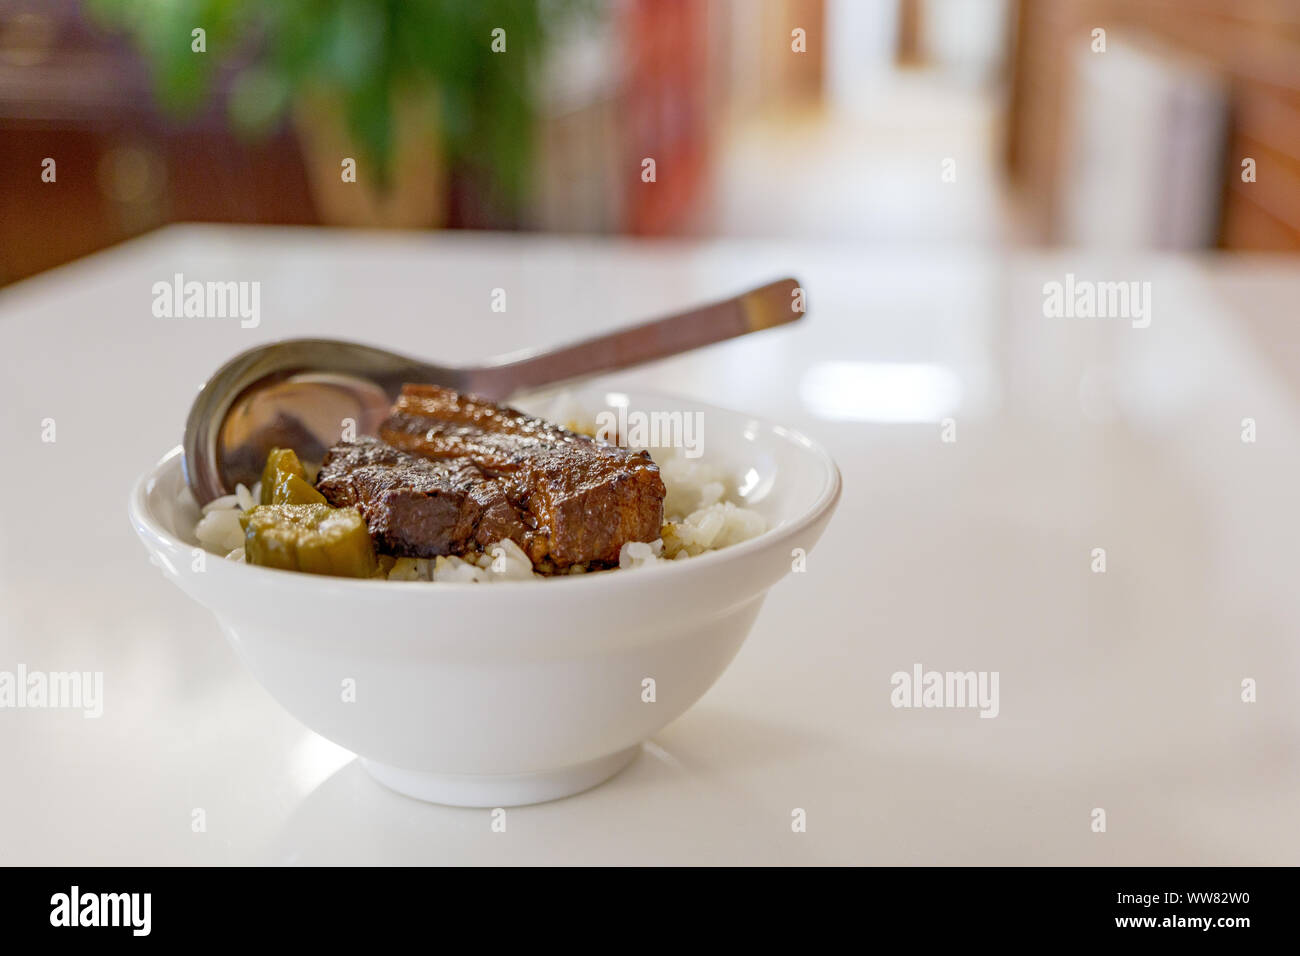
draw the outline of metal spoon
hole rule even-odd
[[[635,365],[799,319],[803,313],[794,295],[799,283],[785,278],[726,300],[544,352],[514,353],[475,367],[444,367],[365,345],[330,339],[293,339],[254,348],[228,361],[203,385],[188,415],[183,443],[185,476],[200,505],[231,492],[239,482],[252,487],[272,446],[291,447],[308,460],[319,460],[342,433],[373,434],[405,382],[437,384],[500,402],[520,390]]]

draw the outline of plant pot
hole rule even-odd
[[[328,225],[377,228],[437,228],[445,225],[447,214],[447,168],[429,102],[410,97],[397,100],[394,109],[394,145],[388,179],[382,186],[380,172],[354,142],[347,129],[340,100],[324,93],[300,96],[293,109],[293,121],[306,164],[311,193],[321,222]],[[343,163],[348,157],[356,161],[355,181],[343,180]]]

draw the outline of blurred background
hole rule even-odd
[[[1300,0],[517,0],[475,2],[352,0],[10,0],[0,7],[0,283],[8,283],[170,222],[202,221],[422,229],[482,229],[663,236],[802,237],[897,243],[1101,244],[1136,248],[1294,251],[1300,247]],[[357,183],[341,181],[341,156],[357,160]],[[57,190],[42,181],[46,157],[56,159]],[[643,188],[646,158],[654,159],[655,190]],[[1268,175],[1249,176],[1247,158]]]

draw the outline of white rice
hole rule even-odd
[[[194,528],[195,537],[205,549],[242,561],[244,557],[244,532],[238,517],[245,510],[251,509],[260,499],[260,480],[251,491],[241,483],[237,485],[235,494],[214,499],[202,508],[202,517]]]
[[[760,513],[741,506],[734,479],[723,470],[700,459],[689,459],[675,449],[650,449],[667,490],[664,506],[665,523],[660,538],[652,542],[625,542],[619,554],[618,569],[630,570],[688,558],[729,546],[762,534],[768,526]],[[515,541],[505,539],[478,555],[437,557],[430,559],[381,556],[377,578],[430,582],[451,581],[481,583],[547,577],[533,571],[531,561]],[[238,516],[260,501],[260,481],[250,489],[238,484],[235,494],[224,496],[204,506],[193,534],[205,549],[238,561],[244,561],[244,534]],[[594,433],[594,428],[563,394],[545,417],[563,423],[572,430]],[[587,567],[569,568],[571,574],[587,573]]]

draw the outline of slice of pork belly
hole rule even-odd
[[[465,459],[430,460],[401,451],[371,437],[352,442],[340,442],[328,450],[317,479],[317,487],[332,506],[358,508],[379,551],[397,556],[424,558],[475,551],[508,537],[523,546],[533,537],[520,512],[510,501],[507,481],[487,477],[476,465]]]
[[[658,468],[649,455],[603,443],[509,408],[434,385],[406,385],[380,431],[381,438],[393,447],[438,464],[469,462],[488,478],[505,482],[507,497],[529,530],[523,545],[535,565],[545,562],[560,570],[575,564],[614,563],[626,541],[654,541],[661,533],[665,490]]]

